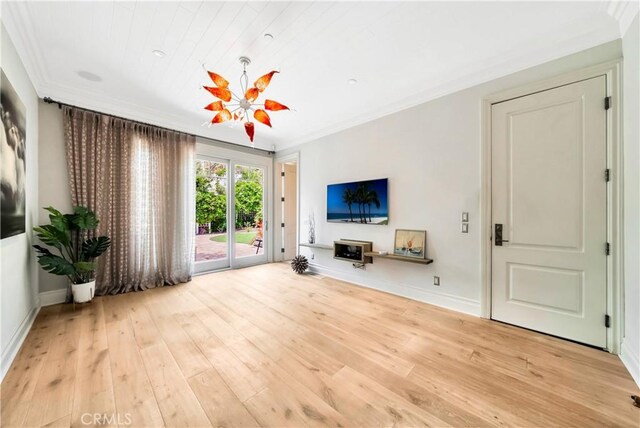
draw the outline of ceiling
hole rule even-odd
[[[418,104],[424,101],[620,37],[620,22],[625,2],[271,2],[102,2],[2,2],[2,19],[23,60],[39,95],[90,108],[234,143],[249,144],[242,127],[224,124],[201,126],[213,116],[202,108],[214,99],[201,85],[211,85],[202,65],[226,77],[235,90],[242,69],[237,58],[244,54],[253,60],[248,69],[250,82],[271,70],[279,70],[263,95],[287,105],[294,110],[271,113],[273,129],[256,124],[256,147],[279,149],[316,138]],[[87,80],[77,73],[99,75],[100,81]],[[162,59],[151,52],[157,49],[167,53]],[[351,78],[358,80],[356,85],[346,83]],[[271,40],[263,36],[266,32],[275,36]]]

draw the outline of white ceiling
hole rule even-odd
[[[241,70],[238,57],[245,54],[253,60],[248,69],[250,81],[273,69],[280,70],[263,95],[288,105],[296,111],[271,113],[273,130],[256,123],[256,147],[280,149],[385,115],[451,92],[620,37],[620,3],[596,2],[186,2],[107,2],[2,2],[2,20],[17,47],[39,95],[90,108],[230,142],[249,144],[242,128],[221,124],[208,128],[200,125],[212,117],[203,107],[214,99],[200,87],[210,83],[202,65],[226,77],[235,90]],[[87,71],[103,78],[99,83],[80,78],[77,71]],[[151,53],[155,48],[168,54],[161,59]],[[351,77],[359,80],[357,85],[346,84]],[[268,41],[263,33],[272,33],[275,39]]]

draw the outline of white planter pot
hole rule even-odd
[[[73,298],[75,303],[83,303],[91,301],[94,296],[95,288],[95,280],[87,283],[77,284],[72,284],[72,290]]]

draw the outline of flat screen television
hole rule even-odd
[[[335,223],[351,223],[384,225],[388,225],[388,178],[363,181],[333,184],[327,185],[327,221]]]

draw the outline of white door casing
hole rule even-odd
[[[607,164],[607,138],[606,117],[603,101],[606,95],[606,76],[601,76],[491,105],[492,225],[503,224],[503,239],[508,240],[503,246],[492,245],[492,318],[554,335],[605,348],[607,335],[604,320],[607,309],[607,263],[605,249],[607,238],[607,190],[604,174]]]
[[[300,172],[300,159],[298,151],[279,157],[274,160],[274,213],[274,246],[275,250],[274,261],[280,261],[287,260],[298,254],[298,242],[300,230],[299,218]],[[289,213],[285,213],[285,204],[280,200],[283,197],[287,198],[287,191],[285,183],[285,178],[281,175],[284,171],[286,164],[294,164],[296,173],[293,185],[295,192],[294,198],[295,202]],[[286,222],[287,215],[294,215],[294,226],[288,228],[280,225]],[[292,241],[287,245],[287,239]],[[282,252],[281,248],[285,248],[285,252]],[[292,245],[291,251],[287,248]]]
[[[284,231],[283,236],[284,260],[291,260],[297,253],[297,170],[297,164],[291,163],[284,163],[284,192],[283,213]]]

